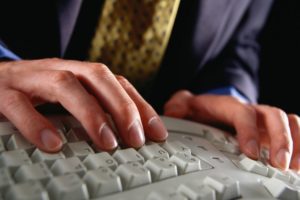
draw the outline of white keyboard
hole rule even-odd
[[[268,165],[266,161],[268,157],[267,150],[261,151],[262,158],[259,162],[252,160],[240,153],[236,140],[228,134],[212,127],[188,121],[161,117],[169,132],[169,136],[166,142],[162,143],[147,142],[142,148],[138,149],[129,148],[125,149],[120,148],[110,153],[98,151],[86,137],[82,137],[84,131],[80,124],[73,118],[68,116],[50,118],[60,132],[64,142],[63,150],[55,154],[48,154],[41,151],[26,141],[14,127],[8,122],[0,122],[0,200],[64,200],[87,199],[120,200],[190,200],[239,199],[300,199],[300,175],[291,170],[283,172]]]

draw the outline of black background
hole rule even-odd
[[[289,113],[295,113],[300,114],[300,74],[299,70],[300,66],[300,21],[299,12],[300,14],[299,0],[276,0],[274,3],[266,25],[260,39],[262,43],[260,78],[260,95],[259,102],[279,107],[288,112]]]

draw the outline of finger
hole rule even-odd
[[[122,86],[137,106],[138,109],[140,114],[146,137],[154,141],[163,141],[167,138],[168,134],[168,133],[164,125],[155,111],[141,96],[128,80],[121,76],[116,76],[117,79]]]
[[[59,102],[72,114],[80,121],[93,141],[100,149],[109,150],[116,148],[117,144],[116,139],[111,129],[108,125],[105,114],[98,104],[98,103],[83,87],[74,74],[68,71],[33,71],[29,72],[22,72],[17,84],[16,82],[12,86],[27,93],[32,94],[52,102]]]
[[[172,117],[183,118],[187,117],[188,116],[190,111],[188,102],[193,96],[193,94],[186,90],[181,90],[177,92],[176,92],[165,105],[164,108],[164,115]]]
[[[281,110],[277,108],[272,107],[263,105],[254,106],[259,116],[259,119],[261,119],[265,130],[268,135],[270,139],[270,160],[272,165],[279,168],[285,170],[289,167],[291,156],[293,150],[293,146],[289,124],[288,118],[286,114]]]
[[[290,168],[300,171],[300,120],[298,116],[293,114],[289,114],[288,116],[289,124],[291,132],[293,143],[293,147],[292,160],[290,164]]]
[[[101,105],[112,117],[113,121],[114,121],[123,141],[126,145],[137,148],[142,146],[145,142],[145,138],[140,116],[137,108],[135,104],[122,87],[115,77],[111,72],[105,65],[98,63],[90,63],[86,62],[70,61],[52,60],[55,64],[51,64],[51,68],[55,70],[65,70],[70,71],[76,75],[80,80],[95,96]]]
[[[1,100],[0,109],[3,114],[17,127],[27,140],[41,149],[48,152],[55,152],[60,150],[62,146],[62,142],[55,128],[42,116],[36,111],[29,100],[25,95],[20,92],[12,90],[8,90],[1,93]]]
[[[190,106],[189,107],[191,113],[190,118],[203,123],[224,125],[234,127],[237,133],[237,137],[241,150],[248,156],[254,159],[258,159],[259,155],[259,134],[256,123],[256,114],[254,109],[250,106],[246,104],[242,103],[233,97],[228,96],[216,95],[199,95],[189,101]]]

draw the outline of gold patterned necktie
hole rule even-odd
[[[106,0],[103,7],[91,46],[89,54],[89,60],[106,64],[111,69],[113,73],[123,75],[132,83],[137,87],[142,87],[153,79],[159,67],[168,43],[178,9],[180,0]]]

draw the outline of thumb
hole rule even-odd
[[[186,90],[180,90],[173,95],[165,105],[164,108],[164,115],[172,117],[180,118],[184,118],[190,115],[189,101],[195,96],[192,93]]]

